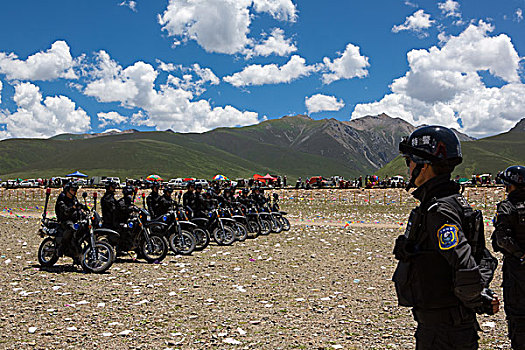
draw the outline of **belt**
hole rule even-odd
[[[419,324],[432,326],[442,324],[455,325],[459,325],[467,323],[476,322],[475,312],[459,304],[457,307],[438,309],[418,309],[414,308],[412,311],[415,319]]]

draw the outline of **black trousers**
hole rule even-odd
[[[507,316],[508,328],[508,335],[512,344],[512,349],[517,350],[525,350],[525,266],[521,265],[519,261],[512,257],[505,257],[503,265],[503,288],[504,308]]]
[[[478,337],[479,326],[474,312],[462,307],[452,309],[436,310],[427,312],[419,310],[413,313],[418,324],[415,334],[416,342],[416,350],[474,350],[478,349]]]

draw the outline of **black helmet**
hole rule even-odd
[[[249,189],[247,188],[243,188],[242,190],[242,194],[247,195],[249,193]]]
[[[275,193],[273,193],[273,198],[276,199],[280,198],[279,197],[278,193],[273,192]]]
[[[203,187],[201,183],[198,183],[195,185],[195,189],[201,189],[201,191]]]
[[[152,189],[155,188],[159,189],[160,187],[160,182],[154,181],[153,183],[152,181],[151,187]]]
[[[193,181],[189,181],[186,186],[186,188],[194,187],[195,189],[195,183]]]
[[[115,181],[111,180],[110,180],[106,182],[105,185],[106,190],[107,190],[111,187],[115,188],[116,190],[117,186],[117,183]]]
[[[77,191],[79,187],[79,184],[75,181],[68,181],[64,186],[64,191],[67,191],[72,190]]]
[[[165,192],[163,193],[170,193],[170,194],[175,190],[170,186],[166,186],[163,191]]]
[[[399,150],[402,155],[409,158],[417,164],[423,164],[427,163],[434,164],[445,164],[454,167],[462,162],[462,155],[460,143],[456,135],[451,129],[441,126],[424,126],[416,130],[408,137],[403,138],[399,145]]]
[[[505,185],[525,186],[525,166],[516,165],[514,166],[510,166],[503,172],[497,175],[502,180]]]
[[[134,190],[132,186],[125,186],[124,188],[123,186],[122,192],[124,196],[132,195],[134,192]]]

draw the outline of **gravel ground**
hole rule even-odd
[[[402,232],[410,209],[415,204],[400,190],[348,191],[321,190],[317,191],[281,191],[282,209],[288,212],[293,226],[289,232],[264,236],[226,247],[211,244],[205,251],[182,257],[170,255],[160,264],[148,264],[130,259],[118,262],[104,275],[86,274],[71,265],[71,259],[61,259],[54,268],[44,270],[38,266],[36,255],[41,239],[37,234],[40,213],[34,206],[43,206],[39,195],[20,195],[18,200],[3,194],[0,219],[0,294],[0,348],[5,349],[101,349],[361,349],[413,349],[414,324],[409,309],[398,307],[391,277],[396,264],[391,252],[395,237]],[[482,329],[480,344],[482,349],[508,349],[504,314],[502,310],[497,316],[478,318]],[[471,202],[483,209],[487,219],[494,215],[494,203],[504,196],[500,189],[482,190],[472,189],[468,194]],[[492,287],[501,294],[499,269]],[[492,228],[486,225],[488,237]]]

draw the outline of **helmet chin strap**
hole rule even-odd
[[[405,189],[408,192],[411,188],[416,187],[417,187],[415,183],[416,180],[418,176],[419,176],[424,165],[422,164],[417,164],[413,171],[410,179]]]

